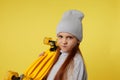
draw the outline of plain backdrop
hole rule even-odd
[[[88,73],[88,80],[120,80],[119,74],[120,72],[120,21],[120,0],[0,0],[0,80],[4,80],[3,79],[8,70],[16,71],[20,74],[24,73],[24,72],[31,63],[38,58],[38,55],[42,52],[50,48],[49,47],[48,45],[44,45],[43,42],[44,37],[52,37],[55,41],[56,39],[56,27],[61,18],[63,13],[68,10],[73,9],[81,10],[83,12],[85,16],[83,20],[83,40],[81,43],[80,48],[82,53],[85,60],[86,65]]]

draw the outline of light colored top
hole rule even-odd
[[[67,74],[67,76],[70,76],[66,78],[69,78],[65,80],[87,80],[87,75],[84,64],[83,60],[80,54],[81,53],[77,53],[74,57],[73,61],[74,61],[73,67],[74,65],[72,73],[71,71],[71,65],[69,68]],[[53,67],[50,72],[47,78],[47,80],[54,80],[55,77],[57,72],[60,68],[66,59],[68,55],[68,53],[66,53],[62,52],[58,60]]]

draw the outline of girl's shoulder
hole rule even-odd
[[[79,63],[83,63],[83,59],[82,55],[78,52],[77,52],[74,58],[74,62]]]
[[[84,62],[82,57],[80,53],[77,53],[74,58],[73,63],[74,61],[74,67],[75,73],[77,70],[78,72],[81,67],[83,70],[84,66]]]

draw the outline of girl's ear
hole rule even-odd
[[[56,39],[56,46],[59,46],[58,41],[58,39]]]
[[[77,42],[78,46],[80,43],[79,39]]]

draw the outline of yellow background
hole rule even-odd
[[[55,34],[55,30],[58,23],[59,22],[64,11],[71,9],[77,9],[82,11],[85,15],[84,19],[83,20],[83,36],[84,38],[82,42],[80,47],[86,62],[87,69],[88,73],[88,79],[91,80],[120,80],[120,61],[120,21],[120,0],[32,0],[0,0],[0,80],[3,80],[3,76],[5,75],[8,70],[11,70],[19,72],[20,74],[25,71],[25,70],[38,56],[41,52],[49,48],[49,46],[44,45],[43,42],[44,37],[52,37],[54,40],[56,36]]]

